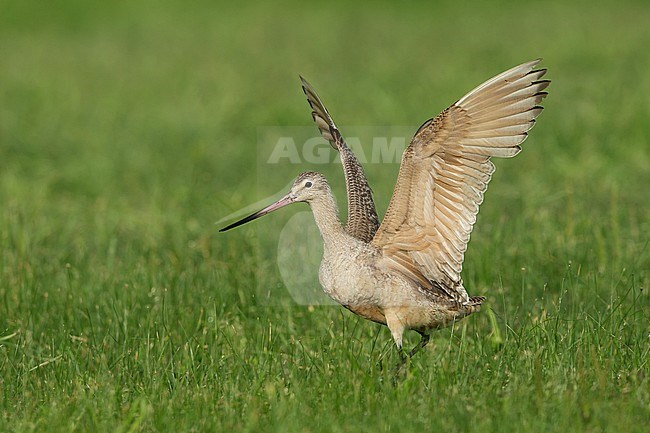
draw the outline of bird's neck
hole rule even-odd
[[[326,194],[310,202],[313,215],[322,237],[326,248],[331,244],[341,240],[346,234],[339,218],[337,205],[333,194]]]

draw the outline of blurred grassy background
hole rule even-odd
[[[10,431],[211,431],[224,429],[278,431],[432,430],[463,431],[643,431],[650,415],[648,303],[650,172],[650,8],[645,1],[512,3],[507,1],[373,4],[279,2],[270,4],[181,1],[0,1],[0,429]],[[342,194],[340,167],[308,166],[265,172],[259,180],[257,131],[260,126],[310,125],[311,119],[297,79],[299,72],[313,82],[339,125],[419,125],[484,80],[508,67],[541,56],[553,82],[545,111],[517,159],[499,162],[466,257],[464,279],[472,295],[488,295],[494,312],[473,316],[454,332],[441,331],[430,348],[412,363],[403,385],[393,389],[377,362],[391,356],[389,332],[332,307],[307,309],[293,305],[281,286],[275,265],[255,250],[275,248],[270,231],[283,225],[295,209],[225,235],[218,235],[213,221],[275,192],[300,171],[312,169],[323,171]],[[398,165],[367,165],[380,214],[389,200]],[[254,291],[265,280],[279,304],[273,306]]]

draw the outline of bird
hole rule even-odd
[[[539,105],[546,96],[550,80],[544,79],[547,69],[537,67],[541,58],[511,68],[482,83],[436,116],[425,121],[417,130],[403,154],[395,187],[383,220],[379,224],[371,191],[361,165],[347,146],[324,105],[308,82],[301,77],[302,86],[312,110],[312,116],[322,134],[341,155],[348,197],[348,220],[344,225],[340,219],[336,200],[327,179],[319,172],[307,171],[297,176],[287,194],[274,203],[219,230],[224,232],[261,217],[290,204],[302,202],[309,204],[324,245],[323,255],[319,271],[319,281],[325,293],[348,310],[364,318],[388,327],[402,363],[427,345],[433,331],[449,326],[480,309],[486,298],[482,296],[468,296],[461,275],[464,256],[485,192],[495,170],[491,157],[509,158],[517,155],[543,108]],[[403,335],[408,329],[420,334],[420,341],[408,353],[403,346]]]

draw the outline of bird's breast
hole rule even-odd
[[[371,253],[363,248],[349,248],[342,253],[338,251],[332,254],[325,250],[319,273],[320,282],[326,294],[339,303],[351,309],[355,306],[371,307],[377,304],[376,294],[379,283],[377,279],[378,275],[374,266],[375,259]]]

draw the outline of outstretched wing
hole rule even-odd
[[[469,299],[460,279],[464,254],[481,202],[495,168],[490,157],[512,157],[522,150],[519,146],[526,138],[542,108],[538,105],[547,94],[544,90],[551,81],[541,79],[547,70],[534,70],[540,59],[515,67],[483,83],[437,116],[424,123],[416,133],[403,156],[396,186],[384,219],[371,243],[383,251],[382,264],[396,270],[426,289],[438,292],[443,291],[453,298],[465,302]]]
[[[351,150],[345,143],[326,108],[312,87],[304,78],[300,76],[303,90],[312,109],[312,116],[322,135],[339,153],[344,171],[348,203],[348,215],[345,228],[347,233],[365,242],[370,242],[378,229],[379,223],[371,191],[362,167]]]

